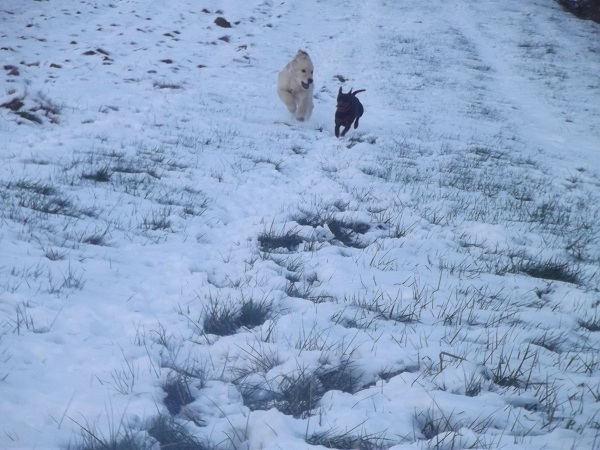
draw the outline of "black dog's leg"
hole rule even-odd
[[[357,111],[356,118],[354,122],[354,129],[356,129],[357,128],[359,124],[359,120],[362,116],[364,113],[364,108],[360,102],[356,98],[357,104]]]
[[[336,124],[335,129],[335,136],[338,137],[339,137],[340,125],[338,124]]]
[[[345,136],[345,135],[350,128],[351,127],[351,123],[347,125],[344,125],[344,128],[341,134],[342,137]]]

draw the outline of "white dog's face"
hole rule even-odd
[[[305,89],[309,89],[313,83],[313,76],[314,68],[311,60],[309,56],[305,51],[299,50],[295,57],[293,61],[292,67],[292,71],[296,79],[299,83]]]

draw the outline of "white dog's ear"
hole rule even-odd
[[[297,53],[297,55],[307,55],[307,52],[301,49],[299,49]]]

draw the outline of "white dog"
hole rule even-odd
[[[295,115],[296,119],[300,121],[308,120],[312,114],[313,106],[313,92],[314,88],[313,77],[313,64],[308,53],[299,49],[293,60],[289,62],[279,74],[277,91],[279,96],[290,112]]]

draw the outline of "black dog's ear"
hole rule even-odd
[[[340,86],[339,88],[338,95],[341,95],[342,93],[342,87]]]
[[[352,95],[352,91],[353,89],[352,87],[348,93],[348,95]]]

